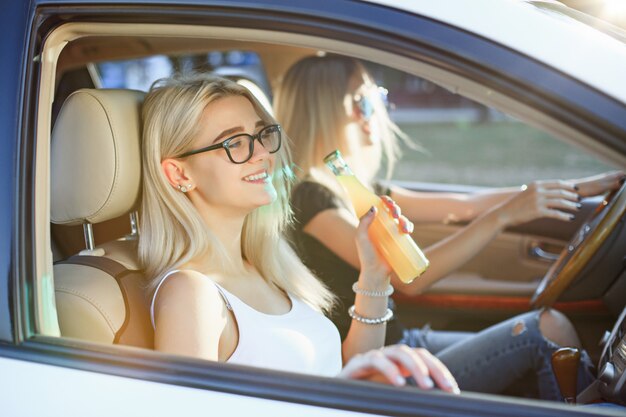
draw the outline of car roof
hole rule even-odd
[[[448,0],[359,0],[364,3],[401,10],[442,22],[478,35],[516,51],[554,68],[626,104],[626,84],[622,81],[626,71],[626,33],[618,28],[571,9],[556,1],[546,0],[476,0],[469,1]],[[135,0],[130,2],[139,4],[211,5],[215,4],[207,0]],[[66,4],[127,4],[126,0],[66,0]],[[58,0],[32,0],[35,5],[58,4]],[[254,7],[261,7],[263,0],[257,0]],[[369,23],[375,22],[374,15]]]
[[[626,32],[616,27],[569,8],[559,2],[546,0],[542,1],[522,0],[473,0],[469,2],[454,0],[362,0],[366,2],[404,10],[455,26],[499,43],[559,70],[621,101],[626,103],[626,85],[623,81],[626,73]]]

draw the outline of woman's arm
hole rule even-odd
[[[335,230],[336,235],[341,235],[343,231],[353,236],[352,245],[355,250],[360,272],[357,284],[359,289],[370,292],[385,292],[390,286],[390,269],[386,262],[380,257],[370,241],[368,235],[368,229],[376,214],[376,210],[373,206],[362,218],[360,222],[356,227],[346,222],[338,223],[338,226],[347,228],[343,230]],[[386,322],[375,324],[369,324],[353,319],[346,337],[342,345],[343,360],[345,364],[357,354],[384,347],[386,328]],[[388,296],[370,296],[360,292],[355,295],[354,312],[361,317],[370,318],[380,318],[385,316],[388,306]],[[331,210],[335,213],[339,210]]]
[[[494,237],[499,233],[502,228],[501,220],[495,213],[488,213],[455,234],[423,250],[431,265],[424,274],[410,284],[404,284],[392,274],[392,283],[398,291],[411,295],[421,292],[434,282],[458,268],[474,256]],[[344,209],[325,210],[314,217],[304,228],[304,232],[314,237],[343,260],[355,268],[360,269],[358,254],[355,246],[356,228],[354,217],[351,213]],[[352,328],[351,326],[346,342],[351,336]]]
[[[426,222],[468,222],[521,192],[525,187],[491,188],[470,193],[430,192],[422,192],[409,190],[395,186],[390,186],[390,197],[395,200],[402,209],[404,214],[415,223]],[[563,181],[578,189],[578,194],[582,197],[594,196],[619,187],[620,183],[624,178],[624,173],[620,171],[614,171],[593,176]]]
[[[522,223],[538,218],[547,217],[571,221],[572,213],[578,210],[578,196],[570,183],[562,181],[536,181],[525,189],[487,211],[470,224],[451,236],[425,249],[425,254],[430,261],[430,267],[423,275],[408,285],[392,278],[393,283],[397,290],[409,295],[418,294],[440,279],[462,266],[481,250],[505,227]],[[328,210],[318,214],[304,227],[304,231],[317,239],[344,260],[356,268],[360,268],[356,254],[354,225],[350,223],[348,211]]]
[[[390,196],[403,209],[403,214],[416,223],[441,222],[445,223],[452,222],[467,222],[471,221],[481,214],[520,192],[520,187],[486,189],[472,193],[432,192],[422,192],[409,190],[393,185],[390,189]]]
[[[155,304],[155,349],[162,352],[188,356],[217,361],[227,359],[233,351],[227,352],[229,345],[236,346],[237,341],[220,340],[227,325],[228,312],[215,284],[201,274],[190,271],[180,271],[167,278],[159,290]]]

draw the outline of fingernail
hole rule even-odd
[[[423,379],[424,386],[425,384],[428,389],[429,389],[433,388],[435,385],[433,381],[430,377],[426,376]]]
[[[404,377],[400,375],[398,375],[397,377],[396,375],[395,381],[396,385],[404,386],[406,383],[406,381]]]
[[[574,188],[577,192],[579,189],[580,188],[576,185],[574,185]]]
[[[570,217],[570,221],[574,221],[575,219],[575,215],[571,215]]]
[[[578,202],[579,201],[583,200],[582,199],[582,198],[579,194],[577,197]]]
[[[457,384],[451,380],[447,379],[441,383],[442,388],[443,388],[455,394],[460,394],[460,391]]]
[[[582,204],[581,203],[577,203],[576,206],[579,210],[582,206]]]

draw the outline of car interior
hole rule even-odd
[[[101,89],[93,63],[158,55],[173,55],[237,49],[254,50],[261,58],[271,86],[277,85],[286,69],[301,57],[327,50],[385,63],[393,68],[423,77],[458,94],[505,111],[518,118],[577,144],[623,166],[625,157],[610,154],[581,133],[505,95],[485,89],[476,82],[427,64],[368,47],[301,35],[290,35],[288,42],[279,32],[193,26],[185,28],[186,37],[179,36],[181,28],[174,25],[115,25],[82,23],[61,26],[48,39],[46,49],[50,52],[42,67],[40,130],[37,137],[38,176],[49,171],[49,202],[43,197],[37,204],[39,228],[45,236],[43,247],[50,258],[38,259],[38,277],[50,272],[54,279],[55,312],[48,306],[39,306],[38,316],[58,316],[58,330],[41,318],[40,333],[97,343],[153,348],[153,334],[145,299],[141,269],[136,255],[138,206],[141,195],[141,104],[144,92],[127,89]],[[433,327],[475,330],[530,308],[528,302],[540,279],[550,270],[551,262],[527,258],[519,253],[533,247],[550,248],[557,253],[568,244],[572,232],[582,221],[563,230],[550,223],[536,223],[525,229],[507,231],[466,267],[419,298],[398,297],[401,318],[408,322],[431,323]],[[574,299],[556,305],[574,321],[586,347],[597,364],[605,348],[596,344],[605,332],[611,330],[624,305],[618,294],[626,290],[626,276],[611,270],[611,276],[599,291],[598,299],[611,292],[610,309],[598,302]],[[423,225],[420,245],[427,246],[456,231],[463,224]],[[585,212],[591,214],[602,199],[589,199]],[[613,246],[626,241],[626,233],[617,232]],[[46,196],[46,184],[40,183],[37,196]],[[38,291],[45,295],[46,286],[42,284]],[[555,231],[542,237],[547,228]]]
[[[103,223],[125,216],[129,222],[140,194],[141,165],[140,150],[140,108],[144,93],[130,90],[113,90],[81,89],[70,95],[63,105],[52,134],[51,167],[51,221],[57,225],[84,225],[87,247],[73,256],[56,263],[54,267],[57,310],[62,335],[103,343],[115,343],[152,348],[152,335],[147,310],[143,305],[143,288],[137,260],[135,255],[137,234],[130,234],[96,247],[90,225]],[[75,172],[96,172],[99,174],[80,179]]]

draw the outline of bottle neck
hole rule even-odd
[[[325,163],[335,176],[346,176],[348,175],[353,176],[354,174],[343,158],[341,154],[338,150],[336,150],[324,158]]]

